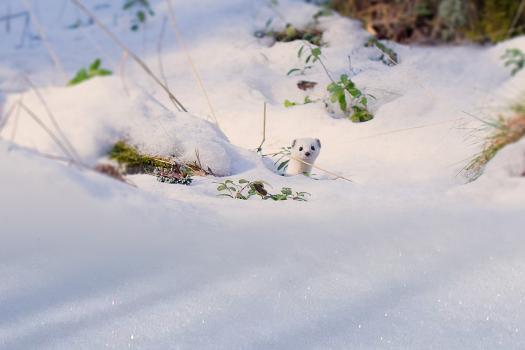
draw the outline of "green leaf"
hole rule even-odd
[[[141,10],[137,12],[136,15],[139,21],[139,22],[144,23],[146,19],[146,15],[144,11]]]
[[[298,51],[297,56],[299,58],[301,58],[302,54],[303,54],[304,46],[303,44]]]
[[[114,74],[112,72],[112,71],[104,69],[102,69],[97,71],[97,75],[102,76],[106,76]]]
[[[342,95],[339,95],[338,100],[340,108],[343,112],[346,112],[347,110],[347,105],[346,96],[344,94],[340,94]]]
[[[99,69],[101,64],[101,59],[98,58],[90,65],[89,70],[91,71],[95,71]]]
[[[321,52],[322,53],[320,48],[315,48],[311,50],[312,55],[317,59],[321,56]]]
[[[285,108],[289,108],[297,105],[297,103],[290,101],[287,99],[284,102],[284,106]]]
[[[241,179],[237,182],[240,184],[244,184],[249,183],[249,181],[244,179]]]
[[[289,160],[288,160],[281,162],[278,167],[277,170],[279,171],[283,169],[288,166]]]
[[[287,72],[287,76],[288,76],[295,72],[301,71],[301,70],[297,68],[294,68],[292,69]]]

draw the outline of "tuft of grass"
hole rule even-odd
[[[468,178],[472,181],[476,180],[482,173],[487,163],[494,158],[499,151],[508,145],[516,142],[525,137],[525,103],[517,105],[513,108],[514,116],[509,118],[505,118],[501,116],[497,119],[493,121],[483,121],[491,131],[485,142],[483,149],[478,155],[476,155],[464,169],[466,172]]]

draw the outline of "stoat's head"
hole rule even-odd
[[[320,152],[321,146],[320,140],[315,138],[301,138],[299,139],[295,139],[292,143],[291,154],[293,158],[297,158],[306,162],[313,164],[318,156]]]

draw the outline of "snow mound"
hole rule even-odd
[[[215,175],[223,176],[231,174],[233,161],[237,153],[227,138],[216,125],[188,113],[170,111],[171,105],[164,105],[152,95],[146,94],[138,88],[124,89],[119,79],[113,77],[94,79],[73,87],[55,87],[43,89],[40,92],[61,129],[84,162],[93,164],[106,155],[109,149],[119,140],[124,139],[138,147],[140,151],[159,156],[175,156],[186,162],[199,162],[205,168],[211,169]],[[3,131],[3,135],[14,135],[14,142],[22,146],[33,148],[45,153],[62,155],[59,145],[22,109],[20,115],[11,117]],[[44,105],[32,90],[23,94],[10,96],[7,102],[8,107],[19,100],[57,135]]]

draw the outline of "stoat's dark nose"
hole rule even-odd
[[[310,152],[306,152],[305,154],[307,157],[310,156],[311,153]]]

